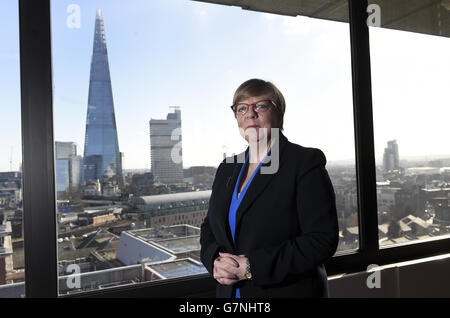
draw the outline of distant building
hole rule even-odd
[[[102,189],[102,196],[105,198],[117,198],[121,196],[121,192],[118,185],[110,182],[109,182],[103,186]]]
[[[213,167],[203,166],[193,166],[184,170],[184,181],[198,186],[202,185],[206,188],[211,188],[215,175],[217,168]]]
[[[400,188],[396,188],[388,186],[383,186],[381,187],[377,187],[377,202],[378,206],[381,206],[388,207],[391,211],[394,207],[396,202],[395,197],[396,192],[402,189]]]
[[[398,145],[395,139],[391,141],[388,141],[388,147],[384,149],[383,160],[383,169],[386,173],[387,172],[399,169],[400,168],[399,163],[399,156]]]
[[[21,205],[22,199],[22,189],[21,172],[0,172],[0,206],[10,208],[14,208]]]
[[[420,210],[419,209],[419,196],[418,189],[400,189],[395,192],[394,196],[395,200],[394,209],[395,215],[397,219],[402,218],[410,214],[419,214]]]
[[[150,172],[146,172],[148,173],[138,174],[133,174],[131,178],[131,184],[134,188],[139,189],[140,189],[153,186],[154,180],[153,174]]]
[[[70,277],[66,272],[66,276],[59,275],[59,294],[71,294],[95,290],[103,289],[116,286],[131,286],[143,282],[157,281],[159,280],[207,273],[207,271],[201,262],[190,258],[184,258],[171,261],[165,261],[118,267],[81,273],[80,276],[80,288],[74,288],[66,283],[70,282]],[[14,291],[8,290],[9,293],[14,292],[19,295],[20,290]],[[21,287],[23,291],[23,286],[19,286]]]
[[[10,272],[13,268],[12,250],[11,235],[11,226],[10,222],[1,222],[0,225],[0,285],[4,285],[8,282],[6,277],[8,272]]]
[[[430,188],[432,189],[425,188],[421,188],[419,192],[419,204],[420,202],[419,210],[422,211],[426,210],[429,205],[434,206],[436,214],[436,206],[438,207],[438,211],[436,216],[439,219],[445,220],[450,219],[450,216],[446,216],[442,214],[445,213],[445,202],[440,202],[439,198],[450,198],[450,188],[446,187],[440,188]]]
[[[122,232],[119,245],[116,254],[118,259],[123,263],[127,265],[134,265],[143,262],[149,263],[173,261],[177,259],[187,258],[200,259],[200,229],[189,225],[177,225],[179,226],[161,227],[153,228],[129,231]]]
[[[122,212],[122,207],[118,206],[98,206],[100,207],[85,208],[83,212],[78,213],[78,223],[85,225],[98,225],[110,222],[116,221],[118,217]]]
[[[59,192],[64,192],[69,190],[69,159],[57,159],[55,163],[56,183],[56,191]]]
[[[100,197],[102,194],[102,187],[100,182],[97,178],[96,180],[90,180],[83,189],[83,195],[89,197]]]
[[[22,199],[22,189],[17,187],[18,186],[14,183],[1,183],[0,186],[0,206],[7,206],[11,208],[15,207],[15,206],[19,205]]]
[[[133,205],[140,210],[135,215],[135,219],[145,220],[148,227],[168,226],[182,224],[188,224],[193,226],[200,227],[207,213],[209,205],[209,200],[211,193],[211,189],[204,191],[199,191],[157,195],[137,197],[133,198]]]
[[[77,155],[77,150],[76,143],[72,142],[60,142],[56,141],[55,144],[55,155],[56,159],[60,159],[67,158],[76,157]]]
[[[22,175],[21,172],[15,171],[10,171],[8,172],[0,172],[0,182],[9,181],[16,181],[20,183]]]
[[[446,225],[450,225],[450,199],[447,195],[446,197],[436,197],[431,200],[431,202],[434,208],[435,214],[435,221]]]
[[[163,120],[153,119],[150,120],[150,134],[151,156],[151,168],[155,181],[166,184],[178,184],[184,182],[183,177],[182,148],[181,119],[181,112],[176,106],[174,112],[167,115],[167,119]]]
[[[55,158],[56,188],[57,192],[71,191],[79,189],[81,182],[81,174],[82,160],[81,156],[77,156],[77,148],[75,142],[61,142],[55,141]]]

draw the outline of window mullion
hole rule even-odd
[[[25,297],[57,297],[57,260],[54,163],[53,148],[52,88],[51,67],[50,18],[50,0],[19,0],[20,47],[21,89],[23,152],[23,194],[25,274]]]
[[[369,46],[369,30],[366,22],[367,18],[367,1],[357,0],[349,0],[349,15],[351,50],[352,78],[356,153],[356,161],[358,192],[359,225],[360,245],[360,251],[369,259],[373,259],[379,250],[378,239],[377,203],[376,186],[376,179],[372,103],[371,78],[370,53]]]

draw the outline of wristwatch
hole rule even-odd
[[[250,264],[248,259],[247,258],[246,265],[246,270],[244,275],[247,280],[251,280],[252,279],[252,275],[250,269]]]

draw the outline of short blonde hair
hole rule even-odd
[[[283,131],[283,119],[285,111],[286,106],[284,97],[277,87],[273,83],[259,79],[250,79],[241,84],[237,89],[234,95],[233,100],[233,105],[234,105],[243,100],[250,97],[262,95],[267,94],[271,96],[270,98],[276,105],[277,113],[279,121],[279,128]]]

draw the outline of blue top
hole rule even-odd
[[[263,160],[259,164],[253,173],[251,177],[238,196],[238,189],[241,177],[242,174],[248,161],[249,154],[247,154],[245,161],[240,171],[232,196],[232,198],[229,210],[229,215],[228,220],[234,242],[235,240],[236,214],[236,213],[241,203],[246,192],[254,177],[260,168],[262,163],[265,159],[268,153],[267,153]],[[239,288],[236,288],[236,298],[240,298],[240,292]]]

